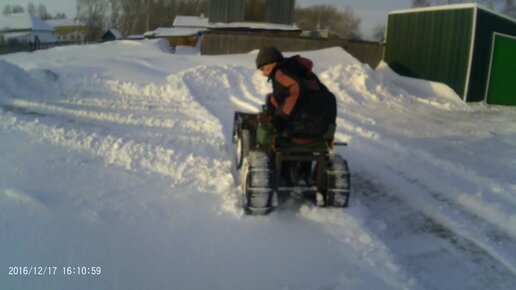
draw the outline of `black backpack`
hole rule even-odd
[[[333,133],[335,127],[337,112],[337,105],[335,96],[327,88],[312,71],[312,62],[309,60],[298,55],[285,59],[282,64],[287,70],[293,73],[302,79],[308,90],[308,94],[303,102],[300,112],[294,117],[287,129],[288,134],[293,137],[306,138],[320,138],[329,134],[333,139]]]

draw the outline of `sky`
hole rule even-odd
[[[361,30],[365,39],[371,39],[374,27],[381,25],[385,25],[387,12],[394,10],[411,8],[411,0],[326,0],[296,0],[296,3],[302,6],[305,6],[317,4],[330,4],[342,9],[348,6],[362,19],[361,24]],[[49,13],[54,14],[58,12],[63,12],[69,17],[75,16],[75,7],[76,1],[72,0],[0,0],[0,7],[9,4],[11,5],[18,4],[26,7],[28,3],[32,2],[36,5],[43,4],[46,6]]]

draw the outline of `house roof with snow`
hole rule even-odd
[[[176,16],[174,21],[173,24],[174,27],[179,27],[198,28],[203,28],[207,27],[209,23],[209,19],[201,16]]]
[[[191,36],[195,35],[200,32],[204,31],[206,29],[196,28],[192,28],[172,27],[160,27],[152,31],[146,32],[144,35],[147,37],[157,37],[178,36]]]
[[[297,31],[301,29],[295,24],[290,25],[270,23],[260,22],[233,22],[229,23],[210,23],[207,28],[216,29],[245,29],[268,30],[272,30],[293,31]]]
[[[44,21],[49,25],[53,27],[60,27],[79,26],[87,26],[87,24],[85,22],[78,19],[62,18],[64,19],[49,19]]]
[[[50,31],[48,32],[54,31],[54,28],[49,25],[36,16],[28,13],[16,13],[5,16],[0,16],[0,31],[8,32],[11,31],[21,31],[25,30],[42,31]]]

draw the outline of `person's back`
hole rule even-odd
[[[312,71],[312,61],[297,55],[286,59],[275,47],[265,47],[260,50],[256,59],[256,65],[271,82],[273,91],[266,101],[274,116],[273,122],[281,136],[302,141],[325,138],[332,139],[336,116],[336,103],[334,95],[324,86]]]
[[[306,91],[300,100],[298,105],[299,115],[308,115],[312,117],[317,117],[318,122],[324,122],[323,126],[330,124],[335,124],[336,120],[337,110],[336,100],[334,96],[312,71],[313,65],[312,61],[306,58],[297,55],[283,60],[278,67],[291,72],[291,74],[296,75],[304,85]]]

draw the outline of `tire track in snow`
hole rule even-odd
[[[442,194],[454,190],[446,186],[447,172],[440,172],[444,176],[431,176],[433,172],[439,172],[438,170],[431,170],[423,168],[423,173],[430,175],[426,180],[434,180],[436,183],[429,187],[419,176],[426,176],[421,174],[412,174],[420,171],[421,164],[433,164],[432,160],[421,159],[416,150],[404,147],[392,141],[386,141],[385,138],[379,139],[355,136],[351,145],[352,164],[359,164],[362,170],[366,170],[378,176],[384,183],[402,190],[392,194],[402,197],[415,211],[423,213],[436,225],[462,240],[466,241],[475,247],[466,247],[489,256],[491,261],[496,261],[514,275],[516,275],[516,262],[510,253],[516,252],[516,240],[505,232],[500,230],[498,226],[463,207],[456,201],[450,199],[448,194]],[[395,160],[411,161],[408,165],[401,164]],[[406,168],[413,168],[411,172]],[[373,160],[382,160],[380,163]]]
[[[447,256],[435,249],[430,249],[428,253],[415,253],[415,258],[410,258],[402,251],[407,240],[390,237],[385,244],[393,246],[402,259],[413,259],[416,266],[424,269],[426,260],[434,260],[448,270],[447,265],[458,264],[461,258],[468,260],[471,264],[482,263],[473,271],[472,276],[478,276],[481,287],[471,286],[463,289],[482,289],[489,288],[491,282],[495,281],[500,289],[510,289],[510,285],[516,281],[516,261],[511,253],[516,252],[516,239],[510,235],[516,233],[511,223],[506,222],[512,218],[491,209],[478,216],[487,201],[479,199],[476,205],[475,198],[465,193],[485,190],[500,199],[513,204],[510,185],[505,188],[497,186],[496,192],[492,192],[493,180],[432,153],[423,146],[410,147],[388,136],[393,136],[406,141],[411,145],[418,145],[405,137],[414,133],[402,131],[404,127],[397,124],[384,124],[382,114],[397,114],[403,120],[410,118],[407,122],[418,124],[421,120],[417,119],[423,111],[426,120],[431,123],[430,132],[442,132],[443,120],[451,121],[449,117],[441,113],[442,117],[429,116],[428,107],[438,108],[447,107],[440,101],[421,104],[418,98],[405,99],[406,92],[393,96],[390,91],[384,92],[382,85],[371,86],[374,84],[383,84],[381,80],[368,81],[368,74],[363,73],[360,68],[346,68],[337,66],[322,73],[322,78],[337,96],[339,104],[339,113],[337,138],[350,140],[349,154],[352,168],[367,171],[371,175],[377,175],[386,184],[395,188],[400,188],[402,192],[393,192],[391,197],[377,190],[378,198],[365,194],[369,190],[366,183],[351,191],[367,196],[366,203],[371,212],[383,212],[379,218],[391,221],[388,228],[402,228],[400,235],[409,235],[416,238],[423,232],[437,239],[444,239],[450,244],[446,250],[457,254],[459,259],[446,261]],[[434,271],[436,278],[450,275],[429,269],[414,274],[429,287],[439,289],[447,286],[433,283],[424,273]],[[392,207],[384,209],[376,204],[390,201],[394,200]],[[456,274],[460,274],[464,267],[457,267]],[[398,210],[409,212],[405,217]],[[369,110],[371,118],[363,117]],[[355,176],[352,176],[352,185],[356,184]],[[457,110],[461,111],[465,108],[457,105]],[[408,260],[407,269],[413,267]],[[461,285],[459,281],[451,285]],[[398,120],[391,117],[385,120]],[[430,250],[439,252],[433,255]]]
[[[168,129],[177,127],[178,123],[180,123],[189,129],[197,129],[201,127],[203,123],[192,120],[184,121],[162,118],[139,116],[132,114],[123,115],[118,113],[110,112],[102,112],[85,110],[62,108],[64,107],[37,102],[17,99],[13,101],[10,107],[14,109],[24,110],[35,114],[61,116],[65,117],[68,119],[77,119],[79,118],[93,121],[123,125],[139,126],[155,128],[164,128]]]
[[[512,221],[516,218],[503,214],[510,211],[496,211],[504,205],[496,202],[491,203],[471,193],[484,191],[509,204],[514,204],[511,186],[498,186],[494,180],[463,166],[437,156],[430,151],[408,139],[406,135],[411,136],[412,132],[402,132],[397,137],[392,131],[399,130],[395,124],[383,124],[382,117],[377,112],[384,114],[396,114],[402,118],[411,118],[410,123],[423,122],[417,119],[423,113],[424,121],[431,117],[440,121],[436,123],[430,122],[430,132],[442,131],[443,121],[450,121],[449,112],[445,115],[441,108],[446,105],[439,101],[438,106],[419,103],[413,96],[414,102],[407,102],[403,94],[395,96],[388,91],[383,91],[383,80],[368,80],[369,75],[362,72],[361,68],[346,68],[337,66],[322,73],[323,77],[337,96],[340,105],[337,137],[350,139],[352,154],[359,154],[367,160],[382,160],[388,171],[396,172],[395,180],[385,180],[385,184],[400,183],[400,188],[412,188],[414,192],[405,192],[398,194],[411,201],[412,206],[445,223],[446,227],[467,238],[490,254],[516,274],[516,261],[513,256],[507,253],[516,252],[515,228]],[[355,112],[371,112],[372,122]],[[371,165],[367,170],[380,175],[384,172]],[[456,105],[458,112],[469,111],[463,106]],[[410,145],[404,145],[402,141],[392,140],[391,134]],[[430,116],[428,112],[434,112],[442,117]],[[365,161],[357,159],[354,163],[360,164]],[[424,199],[428,204],[422,204],[418,199]],[[454,131],[461,131],[461,125]],[[353,79],[361,80],[358,84]],[[384,102],[377,102],[378,97]],[[485,208],[487,203],[492,208]],[[430,106],[436,110],[428,110]]]
[[[384,225],[379,227],[377,235],[382,238],[403,265],[406,271],[418,280],[419,284],[428,289],[448,289],[450,285],[462,285],[461,289],[511,289],[516,281],[515,273],[497,258],[466,236],[462,236],[435,217],[415,207],[405,200],[396,196],[395,189],[387,187],[371,180],[367,173],[358,173],[354,175],[352,189],[356,198],[369,209],[373,220],[381,221]],[[441,277],[441,281],[434,278]]]

